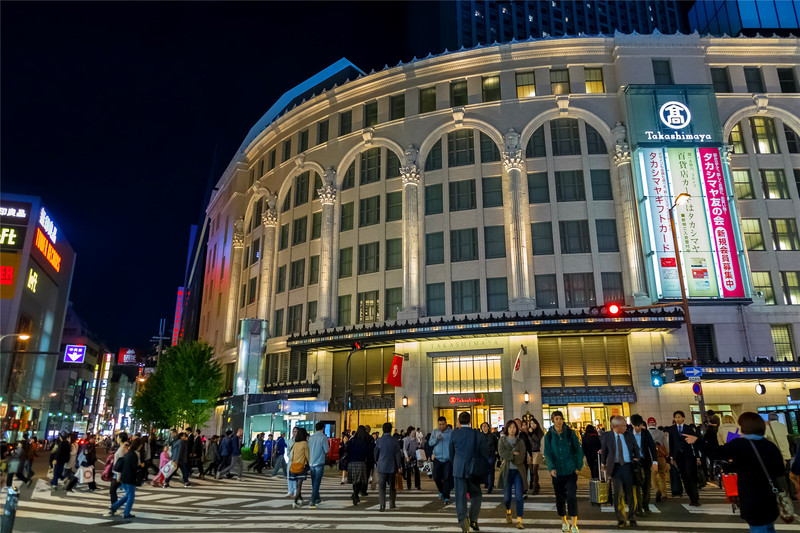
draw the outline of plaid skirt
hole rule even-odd
[[[358,483],[367,484],[368,474],[365,462],[355,462],[351,461],[348,465],[347,470],[347,477],[348,483],[353,484]]]

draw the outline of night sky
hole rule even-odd
[[[387,3],[308,3],[296,2],[197,3],[3,2],[0,6],[1,192],[39,195],[78,255],[70,298],[90,328],[113,349],[131,345],[145,346],[163,316],[171,324],[177,287],[183,283],[190,225],[201,221],[203,200],[210,175],[215,183],[251,127],[284,92],[344,56],[366,72],[423,54],[424,44],[408,30],[406,5]]]

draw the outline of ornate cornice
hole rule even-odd
[[[513,170],[523,170],[524,160],[521,149],[508,149],[502,155],[502,161],[503,167],[506,172]]]
[[[233,248],[238,248],[240,249],[244,247],[244,236],[243,232],[234,231],[231,242]]]
[[[330,184],[328,184],[317,190],[318,195],[323,206],[328,205],[335,205],[337,190]]]
[[[268,209],[262,216],[262,223],[264,227],[277,227],[278,223],[278,212],[274,209]]]
[[[420,181],[420,171],[416,164],[413,164],[408,166],[400,168],[402,182],[404,186],[409,185],[419,185]]]
[[[615,145],[614,162],[617,167],[627,164],[631,164],[631,157],[630,146],[626,143],[620,143]]]

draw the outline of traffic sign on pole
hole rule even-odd
[[[684,370],[684,374],[687,378],[691,378],[695,377],[698,378],[702,377],[703,373],[701,367],[686,367],[682,370]]]
[[[700,395],[702,390],[702,387],[700,382],[694,382],[692,386],[692,390],[695,395]]]
[[[206,399],[193,399],[192,402],[194,404],[203,404],[208,403],[208,400]]]

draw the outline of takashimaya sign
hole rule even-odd
[[[744,275],[744,253],[736,221],[735,206],[721,155],[721,136],[713,88],[706,86],[687,86],[665,89],[649,86],[637,86],[626,90],[626,96],[632,143],[635,147],[634,162],[643,245],[652,294],[657,299],[682,297],[677,261],[681,261],[684,285],[691,298],[742,298],[748,295]],[[679,206],[673,207],[679,195],[689,195],[689,200]],[[670,219],[671,208],[677,239],[673,237]]]

